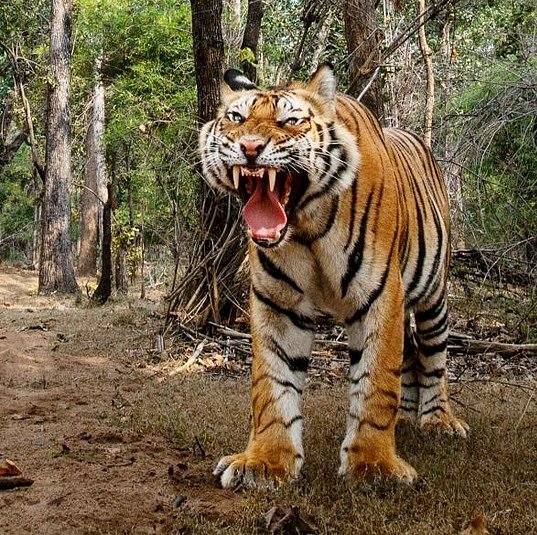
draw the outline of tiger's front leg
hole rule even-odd
[[[301,399],[314,336],[314,326],[309,319],[292,310],[285,308],[260,291],[254,288],[251,293],[251,327],[253,351],[251,400],[252,410],[252,427],[248,444],[244,452],[223,457],[217,465],[214,474],[220,476],[221,483],[224,488],[234,488],[238,486],[270,488],[298,477],[303,464]]]
[[[412,482],[417,476],[415,469],[397,455],[395,441],[395,427],[397,419],[401,388],[400,379],[403,355],[404,321],[402,292],[397,283],[389,281],[370,306],[359,312],[347,326],[350,358],[349,411],[347,417],[347,432],[340,451],[341,464],[339,474],[360,480],[368,480],[381,476],[394,477],[405,482]]]

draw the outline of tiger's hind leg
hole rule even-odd
[[[340,452],[340,475],[360,480],[375,479],[380,476],[389,477],[409,483],[415,480],[417,476],[416,470],[396,454],[395,430],[400,400],[402,358],[404,339],[403,321],[404,317],[402,291],[397,279],[394,277],[386,283],[384,290],[365,314],[355,314],[359,319],[347,322],[347,330],[351,363],[349,373],[349,393],[350,401],[347,416],[347,430]]]
[[[418,357],[418,349],[414,331],[411,325],[410,316],[405,317],[405,334],[404,339],[403,362],[401,373],[401,394],[398,415],[399,422],[407,422],[413,424],[417,423],[419,400],[419,388],[417,370],[419,364]]]
[[[464,421],[456,418],[452,413],[448,397],[447,372],[446,368],[447,354],[447,343],[449,328],[445,288],[441,284],[439,289],[429,298],[418,304],[415,311],[416,327],[416,336],[418,348],[418,356],[417,377],[419,388],[419,401],[417,419],[418,426],[425,429],[432,428],[466,437],[469,427]]]

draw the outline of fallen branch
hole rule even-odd
[[[22,477],[0,477],[0,490],[8,490],[20,487],[26,487],[31,486],[34,482],[34,480]]]
[[[464,333],[451,331],[448,338],[448,352],[455,354],[496,354],[507,357],[522,355],[537,355],[537,344],[516,344],[483,340],[476,339]],[[193,341],[203,337],[204,341],[214,342],[223,347],[232,348],[245,353],[251,353],[251,335],[213,322],[209,323],[214,327],[216,335],[212,337],[198,332],[194,329],[190,328],[183,324],[179,324],[179,328]],[[313,350],[312,356],[316,357],[334,359],[332,352],[346,352],[348,347],[346,341],[323,338],[317,338],[315,344],[321,350]],[[170,372],[171,376],[187,368],[199,357],[196,350],[188,361],[179,368]]]
[[[175,368],[168,373],[169,376],[174,376],[177,374],[187,370],[194,364],[201,354],[205,345],[208,340],[204,339],[198,344],[190,358],[187,361],[187,362]]]
[[[477,354],[488,354],[492,353],[504,356],[515,356],[520,354],[537,355],[537,344],[514,344],[466,338],[461,338],[450,335],[448,339],[448,351],[454,353]]]

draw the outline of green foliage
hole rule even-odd
[[[82,37],[81,44],[75,59],[75,74],[83,92],[88,93],[93,77],[92,70],[95,59],[100,56],[103,61],[102,78],[107,90],[106,114],[107,118],[106,143],[110,173],[117,185],[121,211],[127,209],[124,204],[129,198],[130,210],[135,220],[129,224],[140,224],[141,204],[144,203],[147,235],[151,242],[173,241],[173,223],[174,211],[185,215],[185,221],[195,220],[194,204],[198,180],[191,172],[195,139],[194,133],[196,96],[190,25],[190,2],[169,0],[149,1],[82,0],[79,4],[77,19]]]
[[[465,136],[467,169],[465,180],[465,194],[470,228],[477,243],[490,244],[523,242],[526,253],[526,260],[531,263],[537,261],[535,254],[537,246],[530,243],[537,235],[537,155],[535,144],[537,129],[537,62],[531,61],[527,63],[519,62],[516,66],[510,63],[496,64],[486,83],[478,82],[468,87],[453,103],[462,119],[461,134]]]
[[[33,203],[28,193],[26,185],[30,184],[32,178],[28,171],[29,149],[22,149],[4,170],[0,184],[0,258],[11,259],[20,259],[30,247],[32,242]]]
[[[125,219],[125,214],[117,214],[125,221],[120,221],[116,216],[113,228],[113,241],[112,245],[113,255],[115,256],[119,250],[125,251],[127,269],[130,277],[134,278],[139,271],[142,258],[142,246],[140,242],[140,229],[136,227],[131,227]]]
[[[246,47],[241,49],[239,55],[239,61],[241,64],[246,63],[254,66],[257,67],[255,54],[251,48]]]

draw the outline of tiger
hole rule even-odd
[[[395,428],[399,420],[411,422],[420,428],[435,429],[466,437],[469,426],[453,414],[448,397],[446,359],[448,331],[447,280],[450,251],[450,228],[447,195],[440,169],[430,150],[416,134],[400,129],[384,128],[368,109],[353,98],[338,92],[334,68],[323,63],[306,82],[299,81],[262,90],[236,69],[226,71],[222,85],[221,106],[215,119],[201,126],[199,138],[202,172],[210,185],[238,196],[243,203],[242,215],[247,227],[251,283],[249,300],[253,358],[251,369],[251,432],[244,452],[223,457],[213,471],[223,488],[252,488],[275,487],[298,478],[304,463],[301,403],[317,322],[328,316],[346,329],[349,358],[349,401],[345,436],[341,446],[339,474],[352,480],[391,479],[411,483],[417,479],[417,471],[396,453]]]

